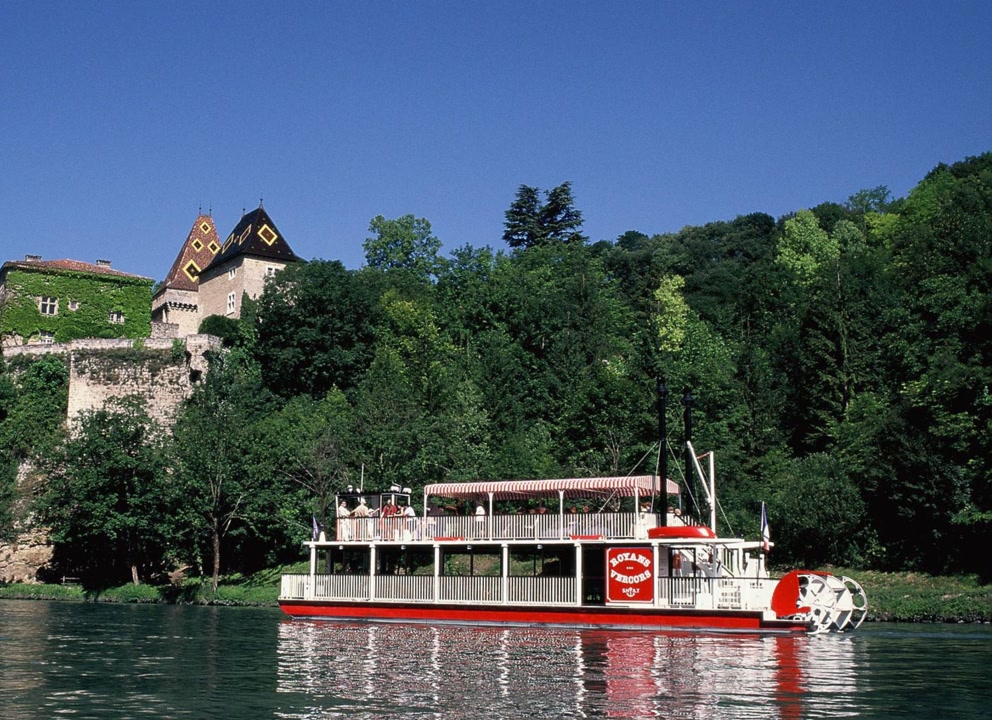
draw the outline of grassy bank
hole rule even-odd
[[[926,622],[992,622],[992,584],[981,585],[976,575],[958,576],[932,576],[920,573],[889,573],[833,569],[835,573],[848,575],[859,582],[865,590],[869,603],[869,621]]]
[[[888,573],[831,568],[831,572],[851,577],[859,582],[865,590],[869,601],[868,621],[935,622],[992,622],[992,585],[981,585],[976,576],[932,576],[916,573]],[[178,585],[127,585],[89,593],[77,585],[39,585],[13,584],[0,586],[0,598],[142,603],[171,603],[244,606],[276,606],[279,589],[279,577],[283,572],[306,573],[307,563],[271,569],[249,576],[225,576],[216,593],[211,592],[209,579],[189,579]]]
[[[306,562],[289,566],[269,569],[250,576],[233,575],[222,578],[216,593],[212,591],[209,578],[189,578],[179,583],[134,585],[130,584],[99,590],[87,590],[77,584],[27,584],[19,583],[0,585],[0,599],[38,599],[51,600],[132,603],[162,603],[241,606],[276,606],[279,592],[279,579],[282,573],[306,573],[308,566]]]

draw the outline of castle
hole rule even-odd
[[[195,333],[205,318],[214,315],[236,318],[240,317],[242,299],[245,295],[254,298],[261,294],[266,280],[288,264],[299,260],[261,204],[257,209],[245,214],[221,245],[211,216],[199,214],[172,267],[152,298],[151,315],[153,323],[175,326],[176,337],[180,337]]]
[[[267,280],[288,264],[300,261],[261,204],[241,218],[224,242],[220,243],[212,217],[199,213],[164,281],[152,293],[153,280],[112,268],[109,261],[46,260],[29,254],[24,261],[6,261],[0,269],[0,343],[4,357],[58,353],[67,357],[70,374],[68,418],[73,419],[82,412],[102,408],[110,398],[137,395],[145,398],[150,416],[169,427],[178,407],[206,371],[205,353],[220,346],[217,338],[196,335],[204,318],[215,315],[239,319],[243,297],[259,297]],[[137,347],[143,352],[126,352]]]

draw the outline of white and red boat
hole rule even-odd
[[[283,576],[279,604],[292,617],[366,621],[685,630],[748,633],[800,633],[850,630],[859,626],[867,612],[867,599],[860,585],[850,578],[812,571],[793,571],[775,580],[765,568],[769,542],[717,537],[713,454],[696,456],[688,439],[686,445],[711,513],[707,524],[677,511],[681,487],[669,479],[662,491],[657,475],[546,480],[525,480],[430,484],[423,491],[424,515],[412,517],[401,514],[386,516],[375,511],[393,501],[409,504],[410,495],[396,488],[384,494],[346,494],[343,500],[372,507],[371,517],[338,517],[333,539],[320,536],[306,544],[310,553],[309,573]]]

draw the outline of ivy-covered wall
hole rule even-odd
[[[10,267],[4,281],[6,299],[0,306],[0,339],[18,335],[24,344],[37,340],[42,332],[52,333],[57,343],[83,338],[145,338],[151,335],[151,308],[152,280],[135,277],[126,277],[60,270],[31,270]],[[38,303],[38,297],[58,297],[58,314],[42,315]],[[120,313],[125,320],[120,323],[110,322],[110,313]]]

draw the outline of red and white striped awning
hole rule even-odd
[[[662,489],[660,480],[653,475],[638,475],[636,476],[557,479],[491,481],[456,483],[443,483],[427,485],[424,490],[426,497],[442,497],[452,499],[478,499],[492,495],[495,500],[532,498],[539,497],[558,498],[560,493],[569,498],[594,497],[604,495],[621,497],[648,496]],[[667,482],[667,494],[680,494],[679,486],[669,478]]]

